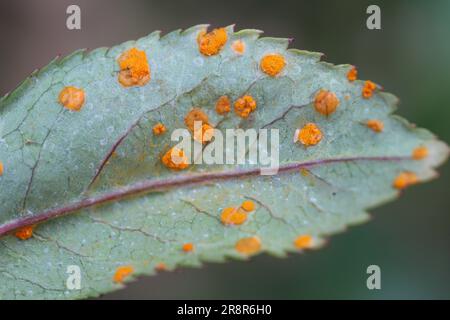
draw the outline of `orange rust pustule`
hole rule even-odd
[[[258,237],[254,236],[252,237],[243,238],[239,240],[238,240],[235,246],[236,251],[237,251],[242,254],[247,255],[252,255],[258,253],[261,249],[261,241]]]
[[[241,41],[243,40],[237,39],[239,40],[235,40],[232,44],[232,46],[231,46],[234,52],[240,55],[243,55],[245,53],[246,47],[245,42]]]
[[[220,97],[219,98],[216,103],[215,108],[216,112],[220,115],[224,115],[231,111],[231,104],[230,100],[228,96],[225,95]]]
[[[284,68],[286,64],[285,58],[282,55],[278,54],[268,54],[263,57],[260,62],[260,67],[263,72],[272,77],[274,77],[278,75]]]
[[[304,127],[299,130],[297,138],[302,144],[308,147],[308,146],[312,146],[317,144],[321,141],[322,137],[322,133],[321,131],[316,124],[312,123],[307,123]]]
[[[0,176],[2,176],[4,172],[4,166],[2,162],[0,160]]]
[[[218,54],[227,41],[228,36],[225,28],[219,28],[215,29],[208,33],[205,31],[200,32],[197,38],[198,45],[200,53],[206,56],[210,56]]]
[[[66,108],[73,111],[80,111],[85,101],[85,94],[83,90],[73,86],[67,86],[62,89],[59,95],[58,99],[59,103],[65,107]]]
[[[374,131],[375,132],[379,133],[383,131],[384,129],[384,125],[382,121],[374,119],[371,119],[366,122],[367,127]]]
[[[184,119],[184,122],[188,129],[192,132],[194,132],[194,126],[196,121],[201,123],[204,124],[209,124],[209,120],[207,115],[199,108],[193,108],[192,110],[188,112]]]
[[[427,157],[428,155],[428,149],[424,146],[420,146],[416,148],[415,148],[412,153],[412,158],[415,160],[421,160]]]
[[[113,277],[113,281],[116,283],[121,283],[134,272],[134,268],[130,265],[126,265],[128,266],[121,266],[117,268]]]
[[[314,106],[316,111],[323,115],[327,116],[331,114],[335,111],[339,104],[339,100],[335,94],[336,93],[334,93],[330,91],[321,89],[317,93],[314,100]]]
[[[234,104],[234,109],[236,114],[243,118],[247,118],[250,114],[252,112],[256,109],[257,105],[256,101],[254,100],[252,96],[248,95],[244,95],[244,96],[236,100]]]
[[[414,172],[406,171],[401,173],[394,179],[393,183],[393,187],[400,190],[404,189],[409,186],[416,184],[420,181],[419,180],[417,176]]]
[[[150,69],[145,51],[135,48],[131,48],[121,54],[117,61],[120,67],[120,71],[118,76],[118,80],[121,85],[125,87],[138,86],[142,86],[149,82],[151,75]]]
[[[238,207],[228,207],[222,210],[221,218],[221,222],[225,225],[240,225],[244,223],[247,219],[247,214],[245,211]]]
[[[183,243],[182,250],[185,252],[192,252],[195,248],[193,243],[185,243],[184,245]]]
[[[373,82],[369,80],[365,81],[362,91],[362,94],[363,98],[368,99],[372,97],[374,91],[377,87],[377,85]]]
[[[356,67],[353,66],[348,72],[347,75],[347,79],[351,82],[355,81],[357,78],[358,72],[356,68]]]
[[[21,240],[26,240],[32,237],[34,228],[35,226],[33,225],[29,225],[31,226],[26,226],[16,230],[14,234],[15,236],[16,237]]]
[[[161,123],[158,123],[154,126],[153,126],[152,130],[154,135],[158,136],[164,134],[167,130],[165,126]]]
[[[255,209],[255,203],[253,201],[249,200],[245,200],[241,205],[241,208],[248,212],[256,210]]]
[[[201,127],[196,130],[195,128],[194,131],[194,139],[199,142],[203,143],[203,144],[208,142],[211,141],[214,135],[214,128],[210,125],[206,123],[203,123]]]
[[[310,235],[299,235],[294,241],[294,246],[298,249],[304,249],[311,248],[313,240],[312,236]]]
[[[155,270],[158,271],[166,271],[167,269],[167,267],[165,263],[161,262],[159,263],[155,266]]]
[[[173,147],[165,153],[161,159],[162,163],[168,168],[174,170],[181,170],[185,169],[190,166],[189,165],[189,161],[183,150],[176,147]]]

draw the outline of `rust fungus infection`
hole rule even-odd
[[[247,213],[239,207],[228,207],[222,210],[221,218],[221,222],[225,225],[240,225],[244,223],[247,219]]]
[[[401,173],[394,179],[393,183],[393,187],[397,189],[401,190],[407,187],[415,184],[419,182],[419,181],[416,174],[412,172],[406,171]]]
[[[231,105],[229,97],[224,95],[225,96],[222,96],[217,100],[215,108],[216,112],[220,115],[224,115],[230,112],[230,105]]]
[[[294,142],[299,141],[304,145],[308,147],[308,146],[312,146],[317,144],[321,141],[322,137],[322,133],[321,131],[315,123],[307,123],[304,127],[299,130],[296,131]]]
[[[162,163],[168,168],[174,170],[181,170],[186,169],[189,165],[189,161],[183,150],[176,147],[173,147],[165,153],[161,159]]]
[[[194,246],[193,243],[185,243],[184,245],[183,243],[182,250],[185,252],[192,252],[194,250]]]
[[[371,97],[372,97],[374,91],[377,87],[377,85],[373,82],[369,80],[367,80],[366,82],[365,80],[364,86],[362,90],[362,94],[363,98],[368,99]]]
[[[34,225],[29,225],[31,226],[26,226],[16,230],[14,234],[15,236],[16,237],[21,240],[26,240],[32,237],[34,228]]]
[[[240,55],[241,55],[245,53],[246,46],[245,44],[242,40],[238,39],[240,40],[235,40],[232,44],[232,46],[231,46],[234,52]]]
[[[136,48],[132,48],[120,54],[122,55],[117,59],[120,69],[118,79],[119,83],[125,87],[136,86],[142,86],[146,84],[150,79],[150,69],[145,51]]]
[[[155,270],[158,271],[166,271],[167,269],[167,267],[165,263],[161,262],[159,263],[155,266]]]
[[[2,176],[4,172],[4,166],[2,162],[0,160],[0,176]]]
[[[383,131],[384,127],[384,125],[382,121],[374,119],[371,119],[366,122],[367,127],[374,131],[378,133]]]
[[[238,99],[234,104],[234,109],[236,114],[243,118],[247,118],[251,112],[252,112],[256,109],[257,105],[255,100],[254,100],[252,96],[248,95],[244,95],[244,96]]]
[[[60,104],[64,106],[66,108],[73,111],[79,111],[82,107],[85,101],[85,94],[83,90],[73,86],[67,86],[62,89],[59,95],[58,99]]]
[[[331,114],[335,111],[339,104],[339,100],[336,95],[332,92],[324,89],[318,91],[315,97],[314,102],[314,106],[316,111],[323,115],[327,116]]]
[[[278,54],[268,54],[263,57],[260,62],[260,67],[262,71],[272,77],[276,76],[282,71],[286,64],[285,58],[282,55]]]
[[[412,158],[415,160],[420,160],[426,158],[428,155],[428,149],[424,146],[420,146],[416,148],[415,148],[412,153]],[[0,171],[1,173],[1,168]]]
[[[255,209],[255,203],[253,201],[249,200],[245,200],[241,205],[241,208],[248,212],[256,210]]]
[[[154,126],[153,126],[152,130],[154,135],[158,136],[164,134],[166,131],[167,130],[165,126],[161,123],[158,123]]]
[[[356,68],[356,67],[353,66],[348,72],[347,75],[347,79],[351,82],[355,81],[357,78],[358,72]]]
[[[210,56],[218,54],[227,41],[227,33],[225,28],[219,28],[215,29],[208,33],[204,30],[199,33],[197,40],[200,53],[206,56]]]
[[[300,235],[294,240],[294,244],[297,249],[304,249],[311,248],[313,243],[313,239],[311,235]]]
[[[236,244],[235,243],[235,248],[239,253],[247,255],[252,255],[258,253],[261,249],[261,241],[258,237],[254,236],[252,237],[243,238],[239,240],[238,240]]]
[[[184,119],[185,124],[190,131],[194,133],[194,126],[196,121],[201,123],[204,124],[209,124],[209,120],[207,115],[199,108],[193,108],[192,110],[188,112]]]
[[[115,273],[113,277],[113,281],[117,283],[121,283],[134,272],[134,268],[132,266],[128,265],[129,266],[121,266],[117,268]]]

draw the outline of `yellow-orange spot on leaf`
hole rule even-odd
[[[66,108],[73,111],[79,111],[82,107],[84,103],[85,99],[85,94],[83,90],[75,87],[73,86],[68,86],[64,88],[63,88],[60,93],[58,99],[60,104],[64,106]]]
[[[219,28],[215,29],[208,33],[205,31],[200,32],[197,38],[198,45],[200,53],[206,56],[210,56],[218,54],[227,41],[227,33],[225,28]]]
[[[245,43],[242,40],[238,39],[240,40],[235,40],[232,44],[232,48],[234,52],[240,55],[244,54],[245,52],[246,47]]]
[[[365,81],[362,91],[362,94],[363,98],[368,99],[373,96],[373,92],[377,87],[377,85],[371,81],[370,80],[366,80],[368,81]]]
[[[248,212],[255,210],[255,203],[253,201],[249,200],[245,200],[241,205],[241,208]]]
[[[412,153],[412,158],[415,160],[419,160],[423,159],[428,156],[428,149],[424,146],[420,146],[416,148],[415,148]]]
[[[300,249],[304,249],[311,248],[312,244],[313,244],[313,240],[312,236],[308,235],[300,235],[294,240],[294,244],[296,248]]]
[[[225,225],[240,225],[244,223],[247,219],[247,213],[242,210],[241,208],[235,207],[228,207],[222,210],[221,218],[221,222]]]
[[[316,124],[312,123],[307,123],[305,126],[298,131],[298,135],[296,136],[296,140],[301,142],[304,145],[308,147],[308,146],[312,146],[317,144],[321,141],[322,137],[322,133],[321,131]]]
[[[159,271],[163,271],[167,270],[167,268],[166,264],[165,264],[162,262],[158,263],[155,267],[155,270]]]
[[[199,108],[193,108],[185,117],[184,122],[188,129],[192,132],[194,132],[194,128],[195,122],[200,122],[203,124],[208,124],[209,122],[208,116]]]
[[[34,228],[34,225],[29,225],[31,226],[26,226],[16,230],[14,234],[18,239],[22,240],[26,240],[32,237]]]
[[[339,100],[336,95],[332,92],[324,89],[318,91],[316,95],[314,100],[314,104],[315,110],[321,114],[328,116],[329,115],[335,111],[339,104]]]
[[[117,268],[113,277],[113,281],[117,283],[121,283],[134,272],[134,268],[132,266],[128,265],[129,266],[121,266]]]
[[[419,182],[419,181],[416,174],[412,172],[406,171],[401,173],[394,179],[393,183],[393,187],[397,189],[401,190],[407,187],[415,184]]]
[[[263,57],[260,62],[260,67],[262,71],[272,77],[276,76],[282,71],[286,64],[285,58],[282,55],[278,54],[270,54]]]
[[[120,69],[118,79],[119,83],[125,87],[136,86],[141,86],[146,84],[150,79],[150,69],[145,51],[136,48],[132,48],[120,54],[122,55],[117,59]]]
[[[255,237],[250,237],[239,239],[235,245],[235,248],[239,253],[247,255],[252,255],[258,253],[261,249],[261,241],[258,237],[254,236]]]
[[[344,97],[344,98],[346,101],[350,100],[351,96],[348,94],[347,93]]]
[[[211,141],[213,137],[214,133],[214,128],[208,124],[204,123],[201,127],[196,130],[195,128],[194,131],[194,139],[199,142],[204,143]]]
[[[355,81],[357,78],[358,73],[356,67],[352,67],[347,74],[347,79],[351,82]]]
[[[176,147],[173,147],[165,153],[161,159],[162,163],[168,168],[174,170],[181,170],[186,169],[189,165],[189,160],[185,154],[183,150]]]
[[[309,170],[305,169],[306,168],[302,168],[301,167],[300,172],[302,175],[302,176],[307,177],[309,174]]]
[[[236,114],[243,118],[247,118],[251,112],[252,112],[256,109],[257,105],[255,100],[254,100],[252,96],[248,95],[244,95],[244,96],[236,100],[234,104],[234,109]]]
[[[194,246],[193,243],[185,243],[184,245],[183,243],[182,250],[185,252],[192,252],[194,250]]]
[[[375,132],[380,133],[378,132],[382,132],[384,128],[384,124],[380,120],[372,119],[366,122],[367,127],[368,127]]]
[[[231,107],[230,99],[227,97],[229,96],[222,96],[217,100],[215,108],[217,113],[221,115],[225,115],[226,114],[230,111],[230,105]]]
[[[161,135],[165,133],[167,129],[166,128],[162,123],[157,123],[152,129],[154,135]]]
[[[4,172],[4,166],[2,162],[0,160],[0,176],[2,176]]]

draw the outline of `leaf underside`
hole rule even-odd
[[[262,251],[279,256],[296,250],[293,240],[302,233],[312,235],[316,244],[329,235],[368,218],[366,210],[396,197],[399,192],[392,187],[392,181],[400,172],[411,171],[423,182],[435,176],[434,168],[446,159],[448,147],[426,130],[417,128],[393,114],[397,100],[393,95],[378,91],[369,100],[361,97],[364,81],[349,82],[346,77],[351,65],[333,65],[320,61],[320,54],[287,48],[288,39],[260,38],[258,30],[244,30],[234,33],[232,27],[227,27],[228,41],[218,55],[207,57],[198,52],[197,37],[204,25],[160,36],[159,32],[112,48],[101,48],[90,52],[78,51],[67,57],[53,60],[50,65],[32,75],[18,88],[0,101],[0,160],[5,168],[0,180],[0,233],[6,233],[28,221],[43,222],[57,212],[67,215],[38,224],[31,239],[22,241],[8,233],[0,237],[0,299],[46,298],[51,299],[92,297],[123,287],[112,280],[117,267],[131,264],[135,271],[132,276],[155,273],[155,267],[162,262],[170,270],[180,266],[199,266],[203,262],[221,262],[228,258],[245,259],[249,257],[236,251],[235,244],[240,238],[257,236],[261,239]],[[171,171],[161,164],[160,157],[172,144],[169,133],[158,137],[152,134],[152,127],[160,121],[169,129],[184,128],[183,118],[193,106],[201,106],[217,129],[236,128],[275,128],[280,130],[280,172],[275,176],[253,175],[255,167],[248,165],[193,165],[182,171]],[[132,46],[145,51],[151,68],[151,80],[145,86],[124,88],[117,81],[117,57]],[[253,96],[259,105],[247,120],[231,112],[224,117],[215,112],[215,103],[220,96],[227,95],[233,101],[245,94]],[[257,206],[242,226],[224,226],[219,216],[225,207],[238,206],[250,198]],[[56,97],[64,86],[82,87],[86,94],[86,103],[79,113],[61,107]],[[330,90],[341,100],[338,109],[328,117],[317,113],[313,106],[314,95],[321,87]],[[315,122],[324,134],[320,144],[307,148],[293,141],[294,131],[309,122]],[[269,77],[259,69],[259,60],[268,53],[281,53],[288,63],[278,77]],[[81,266],[81,290],[66,289],[67,269],[71,265]],[[429,151],[428,157],[419,161],[411,159],[412,149],[424,145]],[[384,123],[384,132],[376,133],[363,124],[369,119],[378,119]],[[237,38],[246,44],[245,54],[237,55],[230,46]],[[118,195],[102,205],[89,205],[90,200],[107,198],[110,194]],[[188,242],[195,244],[194,252],[183,252],[182,245]],[[145,192],[137,192],[143,184]],[[72,204],[89,204],[77,207]]]

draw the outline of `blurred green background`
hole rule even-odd
[[[166,32],[200,23],[209,23],[216,27],[236,23],[236,29],[253,28],[264,30],[266,36],[294,37],[293,47],[326,53],[325,60],[335,63],[350,63],[358,66],[360,78],[372,80],[384,86],[385,90],[395,93],[401,100],[398,113],[420,126],[428,128],[448,143],[450,139],[450,0],[419,1],[323,1],[262,1],[181,1],[165,0],[161,1],[51,0],[30,1],[20,0],[2,0],[0,4],[1,65],[0,96],[11,90],[32,71],[45,65],[57,54],[65,55],[79,48],[93,48],[112,45],[131,39],[136,39],[158,29]],[[265,255],[254,258],[248,262],[231,262],[224,264],[208,264],[200,269],[183,269],[142,279],[130,285],[124,290],[107,295],[102,298],[203,298],[246,299],[351,298],[362,299],[393,298],[416,299],[450,298],[450,164],[445,164],[440,170],[440,179],[407,190],[399,200],[372,211],[373,220],[368,223],[350,228],[347,232],[331,237],[327,246],[318,251],[279,259]],[[69,4],[77,4],[81,7],[82,30],[70,31],[65,28],[66,9]],[[382,275],[382,290],[369,291],[366,287],[366,267],[372,264],[380,265]],[[371,3],[381,6],[382,30],[367,30],[366,25],[366,9]]]

